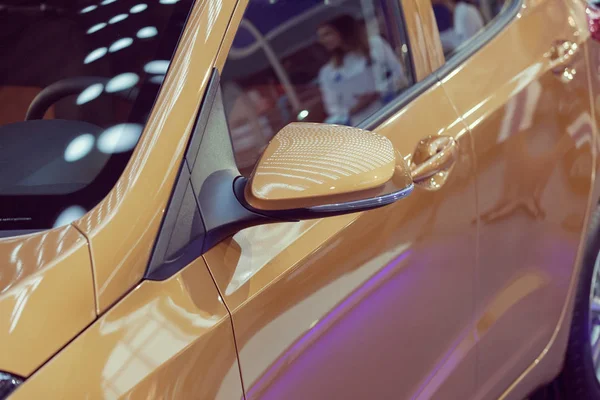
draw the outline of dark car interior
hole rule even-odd
[[[43,229],[51,228],[64,210],[75,205],[87,211],[95,206],[113,187],[129,160],[157,96],[191,6],[192,0],[165,0],[150,2],[123,0],[74,1],[54,0],[45,1],[0,1],[0,139],[0,230]]]

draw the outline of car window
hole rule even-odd
[[[510,4],[512,0],[432,0],[434,14],[436,19],[437,25],[444,54],[447,60],[451,58],[467,45],[472,39],[476,37],[488,27]]]
[[[335,123],[355,126],[376,112],[414,83],[412,67],[398,0],[250,0],[233,43],[221,77],[224,102],[237,163],[243,175],[249,174],[269,141],[282,127],[294,121]]]
[[[192,4],[194,0],[92,0],[78,1],[56,0],[7,0],[0,4],[0,157],[0,230],[44,229],[70,222],[92,208],[108,194],[123,171],[142,132],[160,88]]]

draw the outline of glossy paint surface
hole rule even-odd
[[[366,398],[466,398],[474,392],[474,356],[473,339],[470,335],[475,254],[475,192],[470,139],[440,87],[436,85],[376,130],[390,139],[398,151],[409,155],[425,133],[450,135],[458,140],[460,150],[459,161],[447,182],[437,191],[414,190],[411,195],[391,206],[369,212],[314,221],[263,226],[243,230],[207,253],[205,257],[225,302],[232,314],[247,399]],[[425,117],[431,104],[437,104],[437,120]]]
[[[30,374],[94,320],[96,316],[91,266],[88,246],[83,236],[71,225],[46,232],[0,240],[0,370],[26,376]]]
[[[405,28],[411,44],[411,56],[414,67],[415,77],[417,81],[421,81],[430,75],[436,69],[444,63],[439,61],[439,54],[430,50],[432,46],[440,46],[436,44],[432,45],[431,34],[435,28],[435,18],[432,21],[433,15],[420,14],[422,5],[418,4],[420,0],[399,0],[405,17]]]
[[[516,19],[486,46],[443,79],[443,86],[472,133],[477,163],[479,250],[477,278],[476,335],[478,343],[478,383],[477,399],[498,398],[542,353],[552,338],[567,299],[569,284],[572,280],[590,198],[595,160],[594,129],[588,94],[588,73],[584,47],[587,35],[575,22],[566,3],[562,1],[525,1]],[[568,57],[556,57],[558,47],[568,44]]]
[[[198,0],[192,11],[157,102],[131,160],[117,184],[102,202],[76,224],[89,240],[93,259],[95,286],[97,298],[97,312],[102,313],[142,279],[162,218],[191,131],[194,125],[197,112],[228,22],[235,5],[235,0],[209,1]]]
[[[576,260],[592,195],[594,171],[597,167],[595,125],[597,114],[587,99],[591,74],[585,57],[598,72],[598,44],[589,43],[576,0],[531,0],[503,33],[376,129],[412,164],[425,163],[435,152],[415,153],[425,137],[456,144],[452,167],[426,187],[417,187],[409,197],[383,209],[319,220],[252,227],[235,234],[165,282],[140,282],[214,60],[221,67],[246,3],[241,0],[225,33],[235,2],[204,1],[196,5],[157,106],[133,160],[111,195],[77,224],[91,242],[71,226],[29,236],[0,240],[0,289],[0,315],[11,315],[0,323],[0,370],[31,376],[11,399],[60,398],[152,398],[243,399],[241,372],[248,399],[375,398],[445,399],[523,398],[534,387],[553,377],[565,346],[552,347],[553,363],[534,369],[561,327],[568,326],[567,307],[573,293]],[[443,63],[429,2],[404,0],[410,38],[420,35],[427,51],[415,65],[420,78]],[[569,59],[551,57],[558,40],[578,44]],[[598,81],[591,79],[593,105],[600,108]],[[37,368],[83,329],[83,333],[35,373]],[[498,63],[498,54],[505,59],[510,53],[511,63]],[[90,249],[95,268],[93,284]]]
[[[311,123],[292,123],[277,133],[271,141],[259,161],[249,180],[247,200],[253,207],[265,210],[308,207],[314,204],[332,203],[330,199],[344,195],[350,199],[357,192],[378,188],[388,182],[394,174],[396,166],[396,156],[392,143],[383,136],[354,127]]]
[[[202,258],[198,259],[179,274],[164,282],[143,282],[84,332],[76,340],[33,375],[12,395],[11,399],[36,399],[47,398],[49,393],[56,399],[216,399],[242,399],[243,395],[230,320]]]
[[[567,295],[567,300],[563,308],[559,323],[550,342],[539,357],[520,376],[503,395],[501,399],[511,399],[520,400],[532,387],[536,387],[541,382],[548,382],[560,372],[570,331],[570,322],[574,311],[573,306],[578,282],[577,277],[582,267],[579,263],[582,256],[585,242],[581,241],[579,245],[578,259],[572,274]],[[592,151],[593,165],[592,176],[594,180],[593,191],[588,204],[587,216],[584,226],[589,223],[591,213],[600,201],[600,186],[596,177],[600,168],[600,160],[598,156],[598,119],[600,108],[600,92],[599,88],[600,70],[600,46],[592,37],[588,37],[588,28],[586,18],[585,3],[574,0],[566,0],[569,10],[569,17],[578,25],[580,34],[586,39],[584,49],[588,67],[590,90],[591,110],[595,124],[595,133],[592,139]]]

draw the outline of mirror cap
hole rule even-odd
[[[298,209],[367,201],[411,187],[412,183],[408,167],[389,139],[378,134],[357,128],[337,125],[313,123],[292,123],[283,128],[272,140],[263,154],[251,176],[245,191],[245,199],[252,208],[268,211]]]

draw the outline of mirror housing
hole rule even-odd
[[[157,280],[167,279],[219,243],[243,229],[259,225],[325,217],[362,211],[387,205],[409,194],[413,188],[413,182],[406,163],[388,139],[376,134],[355,128],[322,124],[295,123],[286,127],[274,137],[249,180],[241,176],[236,163],[220,87],[218,71],[214,69],[167,206],[144,279]]]
[[[292,123],[283,128],[270,142],[249,179],[236,184],[236,196],[250,210],[273,218],[298,219],[318,218],[368,210],[392,203],[410,194],[414,187],[409,168],[400,154],[395,151],[390,140],[381,135],[354,127],[314,123]]]

